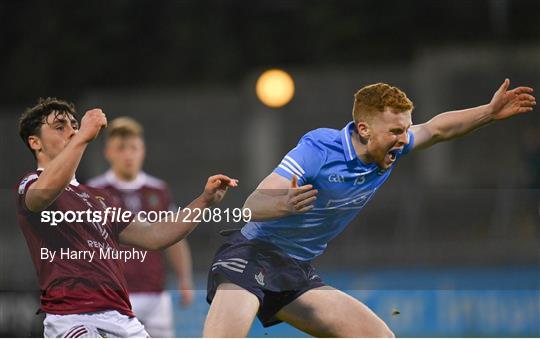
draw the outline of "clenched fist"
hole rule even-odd
[[[101,109],[97,108],[86,112],[81,121],[78,136],[82,140],[87,143],[95,139],[99,133],[102,128],[107,126],[107,119],[105,114]]]

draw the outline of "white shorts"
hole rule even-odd
[[[103,337],[124,337],[128,338],[135,337],[149,337],[143,325],[134,317],[129,317],[116,311],[102,311],[90,313],[64,315],[46,314],[44,322],[44,337],[96,338]]]
[[[163,337],[167,338],[174,337],[173,318],[173,309],[171,296],[168,292],[164,291],[160,293],[130,293],[129,296],[132,306],[133,311],[137,317],[143,324],[148,333],[153,337]]]

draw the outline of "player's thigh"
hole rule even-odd
[[[146,304],[145,315],[145,320],[143,323],[146,330],[152,337],[165,337],[169,338],[174,336],[173,323],[173,308],[171,296],[166,290],[164,292],[151,295],[152,300]]]
[[[393,334],[386,324],[372,311],[365,305],[356,299],[343,292],[328,286],[317,288],[306,292],[292,302],[281,309],[276,316],[280,319],[305,332],[312,335],[322,337],[393,337]]]
[[[223,282],[218,286],[205,322],[203,333],[203,337],[243,337],[247,336],[260,305],[258,298],[252,293],[230,282]]]

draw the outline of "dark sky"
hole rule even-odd
[[[3,104],[17,104],[39,96],[52,95],[75,97],[86,88],[201,86],[208,84],[238,82],[248,73],[259,67],[336,65],[345,67],[352,64],[410,60],[420,48],[433,45],[450,44],[468,45],[482,43],[506,45],[540,42],[540,1],[531,0],[425,1],[146,1],[139,0],[107,1],[8,1],[0,1],[0,74],[0,97]]]

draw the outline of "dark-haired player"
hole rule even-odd
[[[111,168],[105,173],[90,180],[87,185],[94,187],[104,189],[116,200],[120,206],[135,213],[142,211],[177,211],[167,184],[163,181],[152,176],[142,171],[145,154],[145,146],[143,128],[137,121],[128,117],[120,117],[111,121],[108,126],[104,154]],[[126,262],[125,272],[130,300],[134,312],[149,334],[153,337],[174,337],[173,318],[173,308],[170,294],[164,290],[166,273],[163,252],[157,251],[148,251],[145,261],[133,260]],[[193,296],[191,258],[190,251],[186,238],[168,248],[166,252],[178,279],[178,289],[182,296],[182,303],[187,306],[191,303]]]
[[[440,114],[424,124],[412,125],[411,118],[413,104],[400,89],[381,83],[367,86],[356,92],[352,120],[341,130],[323,128],[312,131],[303,136],[297,146],[286,155],[271,175],[265,178],[247,200],[244,206],[252,210],[253,221],[245,225],[240,232],[231,235],[217,253],[209,275],[208,298],[211,303],[204,330],[204,336],[217,337],[241,337],[247,334],[256,314],[266,327],[284,321],[301,330],[315,336],[330,337],[392,337],[393,333],[382,320],[361,302],[342,292],[325,285],[309,262],[323,253],[329,241],[338,235],[360,211],[387,179],[400,158],[414,149],[420,149],[464,135],[488,123],[531,111],[536,102],[529,87],[519,87],[509,91],[507,78],[488,104],[473,108]]]
[[[183,222],[180,215],[179,222],[163,221],[152,224],[142,223],[132,217],[126,221],[108,220],[102,223],[82,218],[73,222],[60,222],[56,227],[41,221],[41,212],[73,212],[90,210],[104,215],[107,208],[116,206],[104,192],[79,184],[75,178],[75,172],[88,143],[97,137],[101,129],[107,125],[106,115],[98,108],[87,111],[81,121],[80,128],[76,118],[74,106],[64,101],[48,98],[22,113],[18,129],[21,137],[36,159],[38,169],[24,176],[17,185],[17,218],[27,242],[36,270],[41,291],[41,311],[46,313],[44,324],[44,336],[49,337],[142,337],[147,336],[145,329],[134,316],[129,300],[123,270],[123,261],[104,257],[90,259],[86,254],[104,251],[118,253],[120,243],[148,250],[162,249],[172,245],[186,237],[196,226],[197,222]],[[224,196],[228,187],[235,187],[238,181],[223,175],[216,175],[209,178],[202,194],[186,207],[195,208],[204,208],[218,203]],[[67,252],[74,256],[61,258],[59,254]]]

